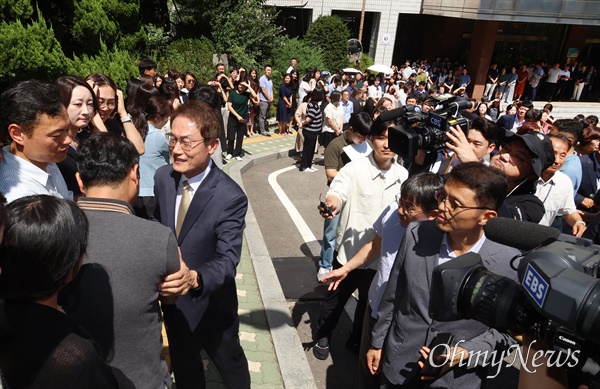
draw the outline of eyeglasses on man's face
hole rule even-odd
[[[459,203],[455,200],[451,200],[448,195],[443,190],[436,192],[436,199],[439,205],[443,203],[446,208],[449,212],[453,212],[459,210],[459,209],[464,210],[485,210],[490,209],[486,207],[468,206],[464,206]]]
[[[174,148],[177,143],[179,143],[182,150],[186,151],[190,151],[197,146],[202,143],[206,141],[206,139],[198,140],[192,140],[188,138],[179,138],[175,137],[172,133],[168,133],[166,136],[167,141],[170,148]]]

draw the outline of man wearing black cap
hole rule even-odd
[[[509,192],[498,213],[501,217],[508,217],[531,222],[539,223],[545,212],[543,203],[535,195],[535,182],[540,177],[541,173],[554,163],[554,152],[552,142],[541,133],[535,132],[519,135],[507,131],[506,139],[499,152],[490,159],[490,166],[504,172],[507,177]]]

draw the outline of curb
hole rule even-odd
[[[255,215],[252,206],[249,201],[246,219],[245,238],[249,249],[272,338],[283,381],[286,388],[317,388],[298,334],[294,326],[288,304],[285,298]],[[240,163],[236,163],[229,171],[230,177],[245,191],[241,175],[256,165],[276,160],[288,156],[289,149],[283,149],[278,151],[269,151],[249,157]]]

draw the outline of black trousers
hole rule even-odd
[[[302,132],[304,139],[301,165],[299,170],[303,170],[312,166],[312,161],[314,156],[314,152],[317,140],[319,136],[319,132],[304,130]]]
[[[243,137],[246,131],[246,125],[247,119],[244,120],[244,122],[240,122],[235,116],[230,114],[227,127],[227,153],[235,157],[237,156],[241,156],[242,150]],[[235,151],[234,148],[234,140],[235,142]]]
[[[244,389],[250,389],[250,378],[247,359],[241,346],[238,333],[239,329],[239,318],[236,316],[233,322],[226,326],[211,318],[211,314],[208,310],[197,328],[192,332],[184,315],[175,305],[162,305],[169,344],[169,348],[172,368],[174,373],[177,389],[202,389],[206,388],[204,368],[200,354],[203,348],[217,368],[227,388]]]
[[[376,273],[375,269],[355,269],[342,281],[336,290],[330,291],[321,306],[317,339],[326,338],[330,339],[331,335],[339,320],[343,311],[345,305],[352,294],[357,288],[359,291],[359,298],[353,319],[352,342],[360,344],[364,316],[368,301],[368,291],[371,283]],[[333,263],[333,268],[336,269],[342,266],[336,259],[337,254],[336,252]]]

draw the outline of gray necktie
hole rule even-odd
[[[183,187],[181,199],[178,211],[176,230],[177,237],[179,236],[184,219],[189,207],[191,200],[191,196],[190,192],[192,188],[186,179],[183,183]]]

